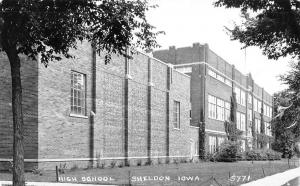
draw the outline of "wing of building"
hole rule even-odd
[[[224,129],[224,122],[228,116],[228,105],[233,92],[236,92],[238,104],[237,127],[243,131],[243,143],[244,149],[253,147],[250,125],[257,120],[257,129],[260,125],[261,117],[260,111],[262,107],[265,126],[269,123],[272,111],[272,97],[254,82],[250,74],[245,76],[210,50],[207,45],[196,44],[192,47],[155,51],[153,57],[140,52],[136,54],[130,60],[114,54],[110,63],[105,65],[103,56],[97,55],[89,43],[85,42],[79,44],[78,49],[71,52],[75,58],[50,63],[48,69],[38,61],[33,61],[22,55],[23,111],[24,115],[25,165],[27,169],[53,169],[57,166],[66,164],[68,168],[75,166],[81,167],[109,165],[113,163],[136,165],[148,162],[163,163],[180,159],[189,159],[198,156],[201,150],[199,140],[205,139],[206,150],[213,153],[226,136]],[[5,54],[0,55],[0,169],[6,169],[12,159],[13,133],[11,95],[11,83],[9,62]],[[205,123],[205,138],[201,138],[199,127],[201,123]]]
[[[242,149],[263,148],[269,148],[272,136],[270,123],[272,117],[273,97],[261,87],[257,85],[250,74],[244,75],[233,65],[227,62],[211,50],[207,44],[194,43],[193,46],[178,48],[172,46],[165,50],[158,50],[153,53],[154,57],[173,65],[175,69],[190,76],[191,78],[191,119],[191,126],[198,127],[205,124],[205,147],[207,152],[214,153],[226,137],[224,124],[225,120],[229,120],[230,113],[231,98],[235,92],[237,105],[236,120],[237,129],[242,130],[241,141]],[[264,142],[260,141],[260,137],[262,133],[268,137],[268,141]]]

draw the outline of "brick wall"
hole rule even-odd
[[[26,159],[34,159],[38,157],[38,103],[38,89],[37,91],[38,79],[37,77],[38,73],[37,66],[37,62],[26,58],[24,56],[20,56],[21,64],[21,71],[22,93],[23,98],[22,102],[23,106],[24,124],[24,151]],[[12,159],[13,147],[13,119],[12,115],[11,86],[11,78],[10,67],[9,62],[7,57],[3,52],[0,55],[0,119],[0,159]],[[5,167],[3,162],[0,161],[0,170]],[[35,164],[29,164],[31,165],[27,167],[32,169]],[[26,162],[26,166],[29,165]]]
[[[76,51],[72,51],[76,59],[66,59],[53,63],[47,68],[39,66],[39,158],[46,161],[39,164],[39,168],[52,169],[57,165],[67,162],[69,168],[75,165],[80,166],[90,165],[88,159],[99,160],[107,163],[117,160],[121,162],[128,157],[129,162],[134,164],[136,159],[148,160],[150,152],[151,157],[155,157],[178,156],[189,156],[187,145],[190,141],[188,136],[190,101],[190,78],[174,70],[170,91],[168,87],[168,65],[140,53],[136,54],[129,62],[129,69],[127,73],[126,59],[120,56],[113,55],[110,64],[104,65],[104,54],[96,55],[96,63],[93,67],[93,51],[89,43],[82,43]],[[86,75],[87,117],[76,117],[70,116],[70,95],[71,85],[70,74],[72,70]],[[167,129],[168,119],[170,125],[174,98],[181,102],[181,130]],[[93,101],[92,91],[96,91],[96,104],[95,117],[91,116]],[[95,75],[96,86],[92,87]],[[44,159],[49,159],[56,162],[50,163]],[[93,74],[92,68],[96,68],[96,74]],[[167,101],[169,95],[169,106]]]

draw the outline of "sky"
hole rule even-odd
[[[244,46],[237,41],[231,41],[229,36],[226,32],[224,27],[226,26],[232,29],[234,22],[238,23],[241,21],[239,9],[226,9],[222,7],[217,8],[212,5],[215,0],[148,0],[152,4],[157,4],[159,7],[149,11],[147,15],[149,22],[159,30],[165,31],[166,35],[161,35],[157,38],[157,42],[161,45],[161,49],[167,49],[171,46],[181,47],[192,46],[192,44],[198,42],[201,44],[207,43],[210,49],[212,50],[228,62],[235,65],[237,69],[244,73],[251,73],[253,78],[258,85],[265,88],[270,94],[285,89],[287,86],[283,84],[279,80],[278,76],[286,73],[289,69],[289,63],[291,60],[287,58],[281,58],[277,61],[268,59],[258,47],[251,47],[246,49],[246,56],[245,54],[245,50],[240,48]]]

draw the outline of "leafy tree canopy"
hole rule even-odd
[[[97,52],[105,50],[109,53],[118,53],[124,56],[128,56],[126,52],[129,47],[135,48],[148,49],[159,46],[155,41],[156,35],[163,32],[154,32],[155,27],[148,23],[146,19],[145,12],[154,6],[150,6],[146,0],[136,0],[132,1],[126,0],[3,0],[0,3],[0,30],[1,34],[0,39],[3,51],[7,51],[15,47],[18,54],[24,54],[34,59],[39,54],[41,54],[41,62],[47,65],[50,60],[60,60],[62,55],[68,58],[73,56],[68,53],[71,47],[75,49],[77,41],[87,40],[93,42]],[[106,55],[106,63],[109,59],[111,55]]]
[[[235,24],[233,29],[227,28],[231,36],[231,40],[237,40],[244,44],[244,47],[253,46],[258,46],[263,50],[263,54],[267,55],[271,59],[277,59],[289,55],[298,58],[300,57],[300,2],[297,0],[219,0],[214,3],[217,7],[223,6],[227,8],[240,8],[242,15],[243,23],[239,25]]]
[[[274,94],[274,114],[278,116],[274,118],[272,123],[273,127],[272,126],[273,133],[275,136],[275,140],[273,144],[273,149],[282,152],[284,156],[286,156],[291,157],[294,153],[294,147],[295,143],[299,137],[300,133],[300,125],[297,125],[297,122],[298,112],[292,103],[293,96],[294,97],[292,92],[288,90],[285,90]]]

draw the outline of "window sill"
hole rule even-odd
[[[68,116],[72,117],[81,118],[88,119],[88,116],[80,115],[70,113],[71,114]]]
[[[174,128],[172,129],[180,131],[180,128]]]

